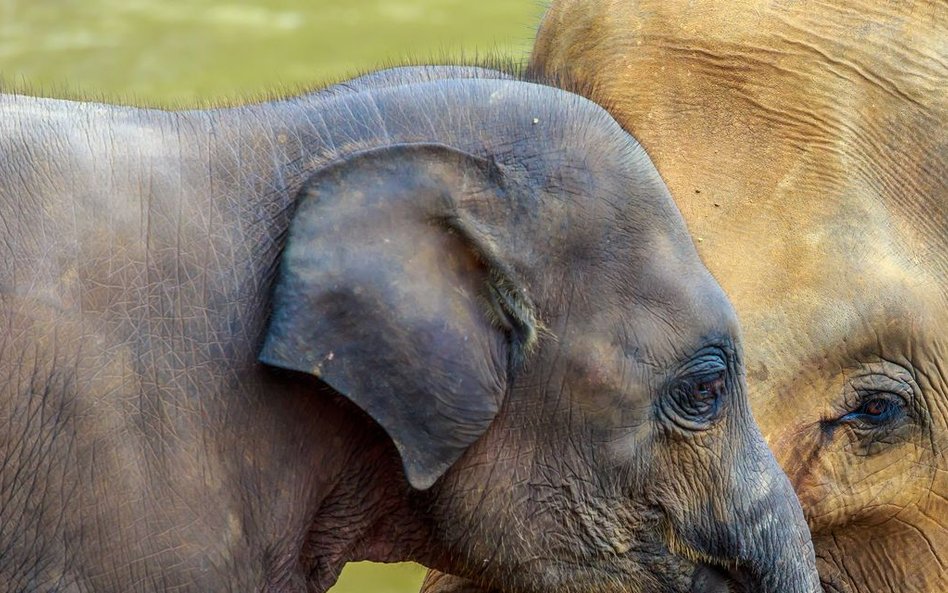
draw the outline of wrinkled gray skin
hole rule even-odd
[[[0,97],[0,494],[0,592],[325,591],[347,560],[414,560],[512,592],[724,590],[722,565],[752,591],[791,593],[816,590],[813,554],[800,508],[747,411],[735,314],[698,259],[664,185],[640,147],[597,106],[561,91],[516,81],[476,79],[472,69],[411,69],[379,74],[314,95],[235,109],[173,113],[12,96]]]

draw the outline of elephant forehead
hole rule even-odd
[[[722,208],[708,216],[689,216],[689,224],[698,238],[698,247],[716,278],[722,283],[737,309],[751,342],[773,343],[776,335],[789,339],[788,331],[837,339],[841,328],[872,321],[873,325],[897,319],[932,328],[945,324],[940,318],[948,293],[948,273],[928,249],[904,234],[900,226],[893,223],[890,207],[880,200],[856,199],[846,192],[817,198],[760,203],[748,208]]]
[[[948,293],[945,286],[935,278],[921,271],[901,266],[898,261],[880,254],[873,266],[847,266],[845,262],[828,258],[818,267],[822,277],[799,277],[796,282],[768,281],[777,271],[757,277],[752,288],[746,282],[731,293],[748,338],[748,350],[758,358],[774,353],[785,359],[790,351],[797,351],[800,355],[795,364],[808,365],[818,358],[846,359],[873,351],[878,355],[888,354],[904,356],[918,346],[931,343],[948,329]]]
[[[806,3],[757,1],[738,4],[716,0],[696,5],[685,0],[616,2],[561,1],[555,4],[540,33],[534,59],[551,71],[561,69],[593,88],[592,96],[607,105],[624,126],[640,138],[664,176],[697,237],[711,242],[727,226],[731,237],[769,243],[784,230],[794,233],[846,214],[845,209],[885,208],[881,227],[868,224],[863,239],[897,226],[911,248],[948,268],[945,221],[945,120],[948,107],[944,90],[945,63],[932,57],[945,50],[944,3],[907,1],[880,6],[854,0],[815,7]],[[772,217],[794,221],[794,227],[778,228],[765,222]],[[712,261],[716,253],[706,246],[702,250]],[[849,212],[860,223],[863,212]]]
[[[709,342],[731,342],[739,337],[737,317],[724,292],[700,261],[686,236],[682,238],[667,232],[656,232],[651,239],[645,240],[640,235],[626,236],[625,241],[637,244],[637,249],[610,252],[609,243],[622,240],[612,236],[602,241],[605,252],[595,261],[577,259],[566,269],[567,277],[548,278],[547,289],[560,308],[561,325],[552,327],[556,333],[562,331],[593,336],[591,340],[613,352],[624,352],[623,356],[650,366],[664,367],[688,356]]]
[[[689,0],[642,0],[622,3],[562,0],[554,5],[553,17],[559,17],[564,28],[576,23],[595,22],[593,34],[629,34],[632,42],[639,46],[664,45],[672,58],[676,54],[688,60],[697,72],[706,60],[716,60],[720,76],[727,76],[733,83],[752,85],[762,66],[774,77],[801,74],[806,78],[827,82],[837,79],[869,89],[876,88],[889,94],[893,100],[943,101],[939,78],[944,73],[944,63],[934,58],[938,50],[945,47],[943,29],[948,12],[938,0],[905,0],[881,5],[871,0],[847,0],[815,6],[793,1],[752,0],[738,4],[727,0],[710,0],[697,4]],[[782,92],[807,101],[807,88],[784,88]],[[729,59],[743,57],[742,67],[735,67]]]

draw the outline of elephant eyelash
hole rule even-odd
[[[868,427],[877,427],[889,424],[900,417],[912,414],[914,402],[914,390],[911,384],[888,373],[875,371],[857,374],[849,378],[847,392],[842,409],[832,422],[848,422],[855,425],[860,423]],[[866,407],[874,402],[898,408],[894,411],[888,410],[884,413],[874,414]]]
[[[849,424],[870,430],[879,428],[896,423],[908,414],[908,402],[901,394],[885,390],[857,389],[858,399],[847,407],[847,411],[836,419],[836,422]],[[882,406],[879,410],[873,404]]]
[[[659,399],[658,408],[662,415],[680,428],[690,432],[700,432],[713,427],[727,405],[728,395],[734,387],[734,377],[731,366],[736,362],[725,340],[721,344],[713,343],[702,348],[680,363],[679,367],[663,389],[664,395]]]

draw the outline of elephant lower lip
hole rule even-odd
[[[741,593],[745,590],[738,585],[730,574],[721,568],[702,564],[697,567],[692,578],[692,585],[690,589],[690,593]]]

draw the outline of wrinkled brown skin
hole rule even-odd
[[[555,0],[540,28],[531,66],[536,74],[557,77],[606,107],[646,147],[682,211],[702,257],[734,303],[745,332],[752,408],[767,440],[796,488],[812,531],[823,585],[828,592],[927,593],[948,591],[948,130],[948,4],[943,2],[683,1],[617,1]],[[873,421],[871,401],[882,399],[888,413]],[[446,578],[433,591],[453,591]]]
[[[801,509],[749,413],[735,312],[700,261],[667,190],[642,149],[603,110],[576,95],[468,69],[395,70],[303,97],[234,109],[172,113],[14,96],[0,96],[0,510],[0,592],[322,592],[348,560],[415,560],[515,592],[577,592],[686,591],[719,576],[704,564],[727,565],[756,592],[809,593],[817,587],[815,561]]]

